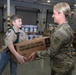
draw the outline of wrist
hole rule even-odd
[[[36,58],[39,57],[37,53],[38,52],[35,52],[35,56]]]

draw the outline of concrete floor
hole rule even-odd
[[[41,60],[35,60],[36,61],[28,62],[23,65],[20,65],[19,63],[17,68],[17,75],[52,75],[50,74],[51,72],[50,62],[49,62],[49,59],[44,59],[44,60],[42,59]],[[10,71],[10,68],[9,68],[9,62],[2,75],[10,75],[9,71]],[[73,71],[72,75],[76,75],[76,69]],[[75,67],[76,67],[76,64],[75,64]],[[75,59],[76,60],[76,58]],[[76,63],[76,62],[75,62]]]
[[[22,65],[18,64],[17,71],[17,75],[51,75],[51,70],[49,58],[47,59],[45,59],[35,60],[31,62],[26,62],[26,63]],[[5,69],[2,75],[10,75],[10,69],[9,62]],[[0,49],[2,45],[4,45],[3,39],[2,38],[4,33],[0,33]],[[74,70],[72,75],[76,75],[76,69]],[[76,66],[76,57],[74,58],[75,62],[75,68]]]
[[[17,75],[50,75],[51,71],[50,73],[50,68],[48,60],[46,61],[42,59],[43,60],[39,60],[31,62],[26,63],[23,65],[18,64],[17,71]],[[4,71],[2,75],[10,75],[9,70],[10,70],[9,65],[10,64],[8,64]],[[45,62],[45,63],[44,64],[44,62]],[[47,65],[46,66],[46,64],[47,64]]]

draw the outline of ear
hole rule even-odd
[[[16,22],[12,21],[12,25],[15,25],[15,23]]]
[[[58,12],[59,15],[63,16],[65,14],[62,12]]]

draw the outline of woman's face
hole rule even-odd
[[[53,12],[52,18],[54,18],[54,23],[59,23],[59,22],[61,18],[60,13],[57,13],[59,12],[54,9]]]

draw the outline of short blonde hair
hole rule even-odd
[[[57,3],[54,7],[55,10],[59,12],[63,12],[63,14],[65,15],[66,19],[67,17],[72,18],[73,14],[73,12],[71,12],[71,9],[68,3],[64,2],[59,2],[61,3]]]

